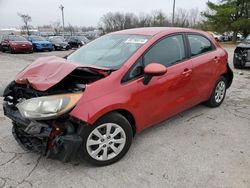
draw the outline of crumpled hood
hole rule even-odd
[[[63,58],[61,58],[54,56],[48,56],[50,57],[45,57],[39,58],[30,65],[27,67],[17,75],[15,81],[20,84],[27,84],[31,86],[33,88],[40,91],[45,91],[58,83],[64,78],[77,68],[81,68],[88,67],[95,69],[100,69],[105,70],[105,68],[103,68],[92,66],[81,64],[74,63],[70,62]]]

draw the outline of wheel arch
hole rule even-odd
[[[227,71],[221,75],[221,76],[225,77],[227,84],[226,82],[226,86],[227,90],[231,85],[233,80],[233,72],[227,63]]]
[[[132,113],[129,111],[125,109],[114,109],[114,110],[107,112],[100,117],[95,121],[97,121],[108,114],[115,112],[119,113],[120,114],[126,118],[129,122],[131,126],[133,133],[133,135],[134,137],[137,131],[136,126],[136,121]]]

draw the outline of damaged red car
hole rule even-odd
[[[128,150],[135,134],[195,105],[203,102],[209,106],[216,107],[222,103],[225,97],[226,91],[231,85],[234,76],[228,65],[228,54],[208,33],[192,29],[178,28],[166,28],[142,28],[125,30],[108,34],[89,43],[74,52],[65,58],[54,57],[56,56],[40,58],[20,72],[13,81],[6,88],[4,92],[4,102],[3,106],[5,115],[13,121],[13,134],[17,141],[26,149],[38,152],[48,157],[68,161],[77,155],[95,165],[109,165],[121,159]]]

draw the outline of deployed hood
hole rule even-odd
[[[29,85],[33,88],[40,91],[45,91],[47,90],[58,83],[73,71],[78,68],[89,68],[99,70],[108,70],[108,69],[92,66],[81,64],[80,64],[69,62],[65,59],[54,56],[49,56],[51,57],[45,57],[39,58],[30,65],[27,67],[17,75],[15,81],[20,84],[25,84]]]

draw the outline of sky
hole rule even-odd
[[[16,13],[23,13],[28,14],[32,17],[32,21],[30,24],[34,26],[43,25],[48,25],[59,20],[61,22],[61,12],[59,8],[61,4],[66,8],[64,8],[65,20],[65,25],[72,24],[70,25],[85,26],[97,26],[102,15],[110,11],[113,12],[119,11],[124,13],[127,12],[131,12],[137,14],[144,12],[149,13],[153,10],[159,9],[163,11],[166,15],[171,15],[173,3],[173,0],[105,0],[0,0],[0,28],[4,28],[19,27],[23,24],[20,18]],[[197,8],[201,11],[206,10],[206,2],[209,0],[176,0],[176,8],[184,8],[186,9]]]

